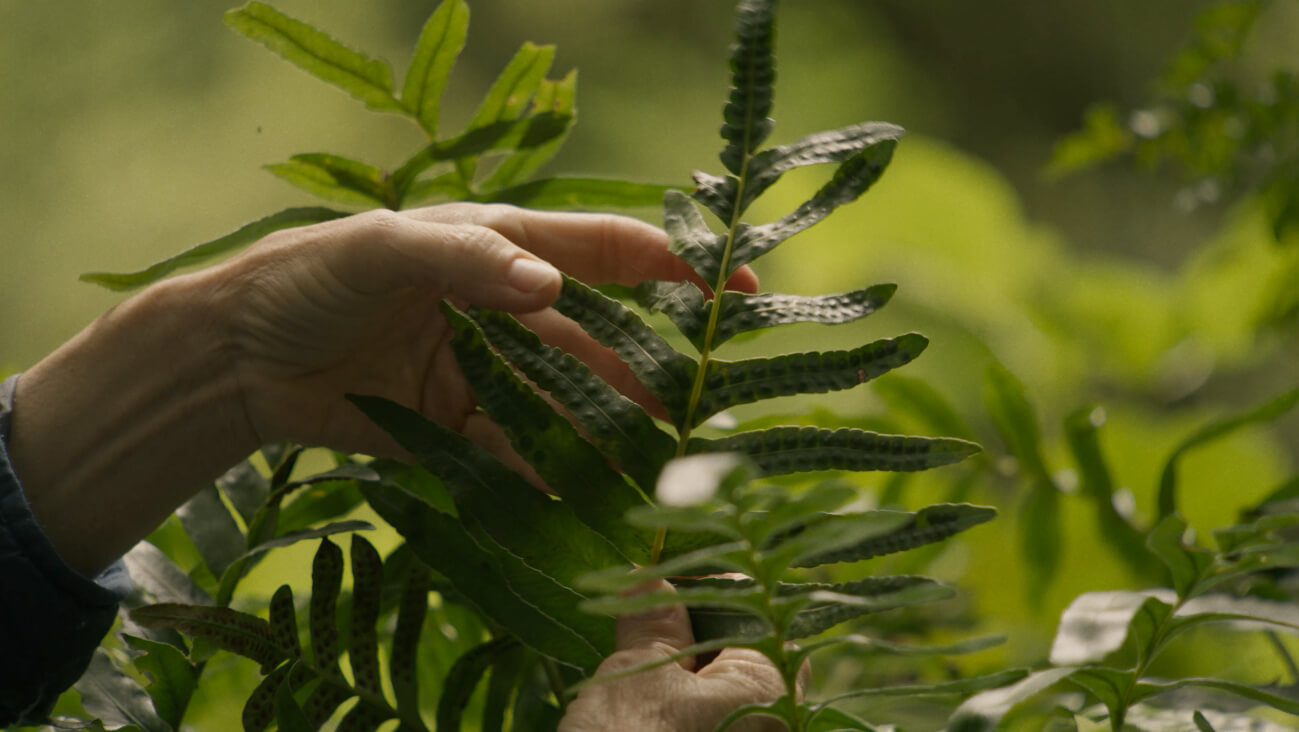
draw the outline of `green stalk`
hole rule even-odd
[[[713,285],[713,293],[696,371],[682,424],[680,425],[675,457],[683,457],[691,434],[694,417],[701,395],[720,315],[722,294],[729,277],[729,267],[737,229],[740,222],[740,203],[743,199],[747,170],[751,156],[746,153],[743,159],[736,189],[735,202],[727,232],[717,279]],[[652,547],[650,565],[657,564],[666,542],[666,528],[659,528],[656,533]]]

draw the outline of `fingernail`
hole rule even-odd
[[[510,265],[506,275],[506,281],[513,288],[524,293],[533,293],[549,285],[560,277],[559,272],[552,266],[544,262],[521,257],[514,260]]]

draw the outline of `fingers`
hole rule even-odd
[[[472,304],[514,312],[527,312],[546,307],[557,297],[562,283],[557,269],[491,228],[466,224],[429,222],[389,211],[374,211],[341,220],[333,237],[341,244],[331,249],[334,275],[351,287],[367,295],[407,286],[425,287],[459,297]]]
[[[594,284],[611,283],[634,285],[650,280],[692,281],[709,291],[712,284],[703,282],[689,265],[668,251],[668,237],[661,229],[633,218],[605,214],[541,212],[504,205],[449,204],[410,211],[404,214],[423,221],[483,226],[493,230],[577,278]],[[726,288],[750,292],[757,291],[757,277],[746,265],[732,276]]]
[[[659,607],[639,614],[618,616],[616,633],[616,647],[618,651],[650,650],[669,655],[694,644],[694,637],[685,605],[673,604]],[[664,580],[656,580],[637,587],[631,594],[646,594],[652,592],[673,592],[672,586]],[[679,658],[677,664],[687,670],[693,669],[693,657]]]

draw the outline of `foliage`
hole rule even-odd
[[[395,404],[358,396],[354,401],[402,441],[423,467],[270,446],[192,501],[127,561],[148,606],[123,617],[121,641],[108,640],[79,688],[86,713],[110,728],[179,729],[194,693],[218,674],[219,650],[250,657],[264,674],[244,705],[245,726],[371,728],[383,720],[408,728],[549,729],[612,646],[612,614],[675,601],[689,606],[699,643],[682,654],[742,645],[767,653],[787,679],[785,698],[735,713],[778,715],[797,729],[870,729],[882,719],[910,728],[903,713],[870,705],[899,699],[912,707],[942,699],[916,728],[934,728],[965,695],[948,728],[1267,729],[1256,703],[1296,713],[1293,687],[1183,674],[1177,662],[1199,651],[1200,625],[1239,629],[1247,617],[1291,630],[1294,480],[1237,525],[1218,530],[1216,552],[1196,546],[1180,517],[1192,453],[1228,439],[1265,442],[1252,431],[1294,407],[1295,391],[1185,433],[1164,455],[1147,522],[1133,506],[1114,436],[1124,422],[1093,403],[1059,416],[1035,398],[1041,375],[995,365],[983,372],[982,410],[893,371],[921,355],[929,341],[914,333],[835,350],[722,362],[713,355],[725,342],[750,349],[752,337],[776,325],[852,323],[888,305],[896,289],[891,283],[817,296],[725,291],[728,276],[866,191],[888,165],[901,129],[865,122],[766,149],[772,82],[772,2],[741,1],[720,176],[698,172],[690,195],[673,187],[565,177],[526,181],[560,145],[575,119],[575,75],[546,81],[554,50],[525,44],[460,134],[438,138],[439,100],[464,38],[468,12],[463,0],[445,0],[427,23],[400,89],[385,62],[356,52],[258,2],[230,12],[231,26],[375,109],[411,119],[428,138],[427,146],[389,170],[323,152],[268,166],[273,175],[337,205],[402,207],[440,200],[502,201],[537,207],[642,206],[662,200],[672,245],[709,286],[653,282],[619,301],[569,280],[556,307],[621,356],[664,408],[651,411],[622,397],[569,355],[545,346],[515,320],[498,312],[445,310],[456,331],[455,351],[483,409],[505,427],[517,451],[560,497],[545,498],[515,472],[460,437]],[[1052,589],[1071,593],[1068,534],[1090,523],[1105,545],[1089,563],[1116,559],[1143,589],[1172,576],[1174,590],[1085,592],[1063,614],[1047,666],[931,657],[975,652],[996,643],[996,636],[959,641],[989,621],[955,595],[952,585],[929,578],[945,539],[992,519],[994,510],[969,504],[975,499],[1007,508],[1017,539],[1005,553],[1015,565],[983,568],[986,593],[1000,603],[1004,578],[1024,570],[1023,603],[1041,615]],[[136,274],[85,276],[115,290],[136,287],[251,242],[269,231],[344,215],[342,210],[311,207],[282,211]],[[267,603],[237,591],[248,572],[279,546],[319,538],[309,602],[284,585]],[[866,382],[889,409],[883,418],[846,416],[801,400],[785,413],[756,409],[773,397],[840,392]],[[748,224],[743,215],[783,204],[782,174],[821,162],[836,166],[829,181],[772,223]],[[351,587],[329,535],[361,529],[354,512],[382,517],[405,543],[354,538]],[[840,677],[819,700],[795,700],[792,683],[803,658]],[[1183,61],[1182,115],[1194,83],[1234,50],[1202,42],[1200,66]],[[1243,34],[1252,15],[1206,15],[1205,32]],[[624,596],[618,593],[648,577],[671,578],[677,594]],[[777,329],[760,341],[800,345],[799,328]],[[1282,638],[1254,633],[1274,642],[1279,663],[1299,679]],[[1243,143],[1214,161],[1235,167],[1254,150]],[[872,492],[843,471],[882,471]],[[1244,698],[1247,705],[1187,692],[1199,688]],[[823,632],[850,620],[859,632],[831,637]],[[967,458],[933,474],[897,473]],[[1157,155],[1178,154],[1171,132]],[[1124,130],[1129,151],[1149,142]],[[632,300],[665,318],[645,317],[625,301]],[[905,432],[952,435],[963,439],[897,436]]]
[[[1131,112],[1125,121],[1112,103],[1097,104],[1086,112],[1083,129],[1058,143],[1050,169],[1059,175],[1121,157],[1131,157],[1149,169],[1168,163],[1177,167],[1188,184],[1180,199],[1188,208],[1255,193],[1264,200],[1275,239],[1287,240],[1299,225],[1299,99],[1299,79],[1290,71],[1279,69],[1267,80],[1233,78],[1232,67],[1256,23],[1272,3],[1268,0],[1233,0],[1208,6],[1196,19],[1193,38],[1169,61],[1158,84],[1158,93],[1148,106]]]

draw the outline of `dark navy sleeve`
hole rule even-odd
[[[113,624],[119,601],[129,593],[132,584],[123,564],[118,562],[92,581],[71,568],[59,556],[35,520],[10,463],[6,447],[13,396],[17,375],[0,383],[0,660],[0,729],[12,724],[39,724],[45,719],[61,692],[76,682],[88,665],[96,647]]]

